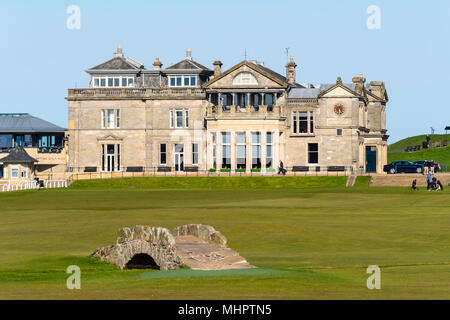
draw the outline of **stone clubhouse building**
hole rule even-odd
[[[68,89],[69,118],[68,129],[68,172],[186,172],[275,172],[281,160],[288,171],[317,172],[350,170],[371,173],[382,173],[387,160],[386,106],[388,99],[384,83],[376,81],[368,83],[362,75],[353,78],[351,83],[344,83],[339,77],[335,83],[316,85],[296,83],[296,63],[291,55],[284,76],[268,68],[261,62],[245,60],[223,72],[221,61],[214,61],[212,70],[194,60],[189,49],[184,59],[166,68],[157,57],[151,69],[132,59],[126,58],[120,46],[111,59],[86,71],[90,76],[89,88]]]

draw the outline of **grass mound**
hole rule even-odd
[[[426,141],[426,139],[427,135],[420,135],[418,136],[410,137],[399,141],[388,146],[388,151],[396,151],[405,150],[406,147],[410,147],[420,145],[422,145],[422,142]],[[444,135],[446,134],[441,134],[443,135],[430,135],[431,140],[430,141],[431,144],[445,140],[450,140],[450,134]]]
[[[75,181],[70,188],[79,190],[114,189],[215,189],[244,189],[248,190],[257,189],[297,189],[341,187],[345,186],[347,177],[151,177],[149,178],[129,178],[117,179],[85,180]]]
[[[388,161],[389,163],[394,161],[401,160],[417,161],[422,160],[433,160],[438,162],[442,164],[444,171],[446,164],[449,169],[450,167],[450,147],[443,148],[435,148],[406,153],[407,152],[400,152],[396,153],[388,154]]]

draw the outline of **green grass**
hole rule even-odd
[[[72,189],[82,189],[86,190],[101,189],[127,189],[131,188],[146,189],[210,189],[248,189],[254,190],[259,189],[299,189],[323,187],[334,187],[345,186],[347,178],[342,176],[326,177],[260,177],[166,177],[144,178],[107,179],[99,180],[82,180],[74,182],[71,186]]]
[[[435,148],[413,152],[407,153],[403,152],[388,154],[388,162],[390,163],[394,161],[401,160],[417,161],[422,160],[433,160],[441,163],[445,171],[446,164],[449,170],[450,168],[450,147],[446,147],[444,148]]]
[[[411,147],[419,145],[422,146],[422,143],[427,140],[426,139],[427,135],[420,135],[418,136],[410,137],[399,141],[388,146],[388,151],[401,151],[405,150],[406,147]],[[431,144],[437,142],[439,142],[445,140],[450,140],[450,134],[444,135],[446,134],[439,135],[435,134],[437,135],[430,135],[431,140],[430,141]]]
[[[0,299],[7,299],[450,299],[450,234],[449,193],[410,192],[407,188],[370,188],[366,186],[367,179],[358,179],[356,188],[345,188],[345,183],[334,178],[313,183],[313,179],[286,177],[255,181],[241,180],[223,180],[225,188],[216,180],[188,180],[184,178],[117,180],[79,182],[70,189],[0,193]],[[249,270],[203,272],[185,269],[167,272],[134,270],[118,270],[113,266],[88,257],[97,247],[115,244],[117,229],[127,226],[144,225],[163,226],[170,229],[188,223],[201,223],[214,226],[228,238],[229,245],[259,269]],[[381,266],[382,291],[371,291],[366,288],[366,267],[373,264]],[[82,271],[81,290],[67,290],[65,269],[70,265],[79,265]],[[239,189],[229,189],[231,183],[239,185]]]

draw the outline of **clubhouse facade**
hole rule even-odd
[[[316,85],[296,83],[296,63],[291,55],[284,76],[255,61],[243,61],[223,72],[221,61],[214,61],[212,70],[195,61],[189,49],[184,60],[165,68],[157,57],[151,69],[130,58],[126,58],[120,46],[112,59],[88,70],[90,81],[88,88],[69,89],[67,98],[69,107],[67,172],[71,173],[94,172],[164,172],[227,171],[244,173],[255,172],[275,172],[281,160],[285,168],[313,172],[342,169],[372,173],[382,173],[387,156],[386,106],[388,99],[384,83],[376,81],[368,83],[362,75],[353,78],[351,83],[344,83],[339,77],[335,83]]]

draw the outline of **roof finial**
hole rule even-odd
[[[192,60],[192,53],[190,48],[188,48],[186,54],[186,59],[188,60]]]
[[[336,84],[342,84],[342,78],[339,76],[337,79]]]

